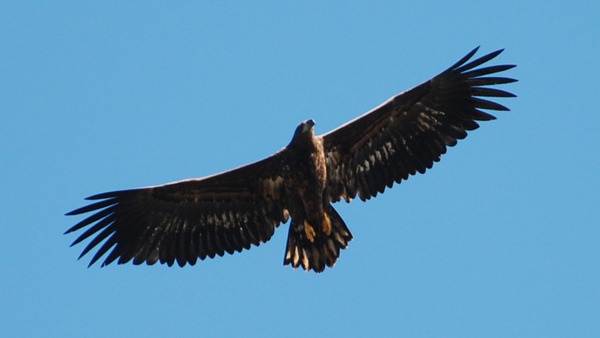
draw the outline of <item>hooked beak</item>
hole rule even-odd
[[[314,127],[315,123],[314,120],[310,119],[306,121],[305,121],[302,132],[305,132],[310,130]]]

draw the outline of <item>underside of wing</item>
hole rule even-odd
[[[80,258],[95,248],[90,266],[106,254],[102,267],[116,261],[120,264],[133,260],[134,264],[146,263],[150,265],[158,262],[183,266],[187,263],[194,265],[197,260],[234,253],[269,240],[280,223],[286,223],[289,216],[285,208],[285,193],[280,175],[282,157],[280,152],[266,159],[237,169],[201,179],[181,181],[160,186],[104,193],[87,198],[97,202],[73,211],[66,215],[93,213],[66,232],[85,230],[71,245],[77,244],[91,237]]]
[[[466,137],[468,132],[479,127],[477,121],[491,120],[496,118],[482,110],[509,110],[505,107],[481,97],[515,97],[512,93],[489,87],[490,86],[515,82],[515,79],[496,76],[496,73],[502,72],[514,67],[514,65],[503,65],[478,67],[499,55],[502,50],[491,53],[469,62],[478,49],[476,48],[448,69],[430,80],[410,90],[397,95],[366,114],[322,136],[324,144],[328,169],[328,184],[331,201],[338,201],[344,199],[349,201],[358,195],[363,201],[375,196],[386,188],[407,179],[411,175],[424,172],[445,153],[448,147],[456,145],[457,141]]]

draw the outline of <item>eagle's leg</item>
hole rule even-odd
[[[322,225],[322,231],[328,236],[331,234],[332,228],[331,222],[329,217],[327,214],[327,213],[322,214],[324,215]]]
[[[304,222],[304,230],[308,240],[312,243],[314,242],[314,239],[316,235],[316,232],[313,226],[306,220]],[[332,231],[332,227],[331,222],[329,216],[325,213],[323,214],[322,229],[323,233],[328,236],[330,235]]]
[[[307,220],[304,220],[304,230],[307,237],[310,242],[313,243],[316,235],[315,229],[311,226]]]
[[[284,264],[290,265],[294,268],[302,267],[306,270],[313,270],[316,272],[321,272],[327,267],[333,267],[340,254],[341,250],[346,248],[352,236],[349,230],[340,216],[330,204],[324,210],[327,215],[320,221],[316,221],[312,223],[318,226],[312,226],[310,222],[300,216],[296,218],[292,218],[292,222],[289,228]],[[329,227],[329,235],[325,235],[327,224]]]

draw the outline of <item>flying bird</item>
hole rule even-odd
[[[353,237],[349,229],[332,204],[344,200],[348,202],[357,197],[365,201],[418,173],[424,173],[451,147],[467,136],[467,132],[479,128],[477,121],[488,121],[496,118],[483,110],[508,111],[506,107],[481,97],[515,97],[510,93],[490,86],[516,82],[511,78],[496,75],[511,68],[515,65],[479,66],[497,57],[503,50],[496,51],[469,62],[479,48],[475,48],[451,67],[426,82],[393,97],[374,109],[326,134],[314,136],[314,120],[304,121],[297,126],[289,144],[269,157],[232,170],[201,178],[184,180],[162,185],[102,193],[88,197],[93,203],[70,212],[66,215],[92,214],[69,229],[68,233],[86,229],[71,245],[77,244],[92,237],[78,258],[97,248],[89,267],[105,255],[102,267],[113,262],[140,264],[194,265],[197,261],[242,251],[269,241],[277,227],[291,218],[283,264],[320,272],[336,263],[342,249],[346,249]]]

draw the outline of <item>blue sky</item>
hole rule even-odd
[[[600,221],[599,99],[599,2],[486,1],[437,3],[426,1],[375,1],[349,5],[345,2],[193,2],[54,2],[3,1],[0,5],[0,160],[2,192],[0,320],[2,336],[282,337],[330,336],[483,337],[592,337],[600,332]],[[335,267],[319,275],[282,266],[287,225],[282,225],[271,241],[249,251],[183,268],[131,265],[87,268],[88,259],[76,260],[83,246],[68,248],[75,237],[62,233],[81,218],[63,216],[66,212],[83,205],[86,196],[105,191],[151,185],[212,174],[268,156],[287,144],[298,122],[315,118],[317,134],[326,132],[440,72],[479,44],[483,53],[506,47],[497,62],[519,65],[506,74],[521,81],[504,87],[519,97],[500,101],[513,111],[497,114],[498,120],[487,123],[454,148],[427,174],[412,178],[370,201],[335,205],[355,236]]]

